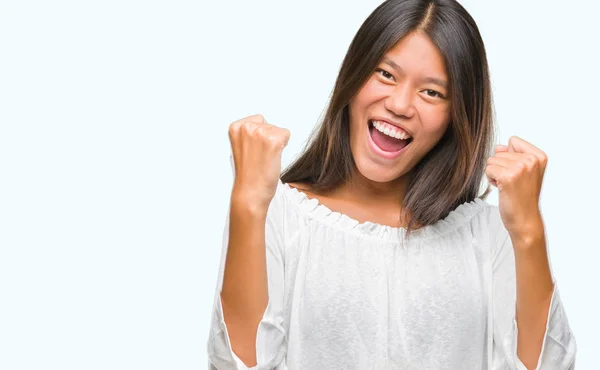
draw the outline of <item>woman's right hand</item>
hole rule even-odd
[[[262,115],[258,114],[243,118],[230,124],[229,129],[229,136],[233,154],[235,173],[232,195],[266,211],[275,194],[281,171],[281,153],[289,141],[290,131],[267,123]]]

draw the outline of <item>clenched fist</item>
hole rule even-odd
[[[254,206],[261,207],[266,210],[275,194],[281,171],[281,153],[289,141],[290,133],[288,129],[277,127],[266,122],[262,115],[258,114],[246,117],[232,123],[229,127],[229,136],[233,154],[235,173],[233,194],[242,198],[248,202],[252,202]]]

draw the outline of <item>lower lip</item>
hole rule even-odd
[[[396,152],[388,152],[383,150],[376,145],[373,140],[371,136],[370,129],[370,124],[368,124],[367,129],[368,142],[372,152],[386,159],[391,160],[398,158],[410,145],[412,141],[407,145],[400,150]]]

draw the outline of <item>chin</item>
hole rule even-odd
[[[385,183],[393,181],[398,179],[403,173],[397,169],[391,168],[387,168],[378,165],[369,160],[368,158],[362,157],[362,159],[355,160],[357,170],[362,176],[371,181],[379,183]]]

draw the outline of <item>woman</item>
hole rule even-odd
[[[281,152],[289,140],[289,130],[268,124],[260,114],[230,124],[235,177],[224,237],[222,258],[208,349],[211,369],[367,369],[573,369],[576,347],[548,262],[544,227],[538,203],[547,158],[544,152],[515,135],[504,145],[496,146],[492,156],[493,124],[490,82],[484,46],[476,24],[464,8],[452,0],[387,0],[372,13],[358,31],[343,62],[326,115],[302,154],[280,177]],[[499,207],[484,202],[491,188],[478,196],[484,173],[491,184],[499,189]]]

